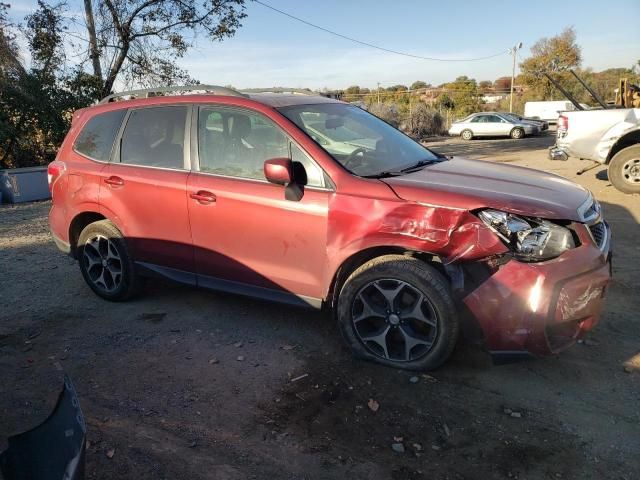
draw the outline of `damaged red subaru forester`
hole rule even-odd
[[[72,126],[57,156],[48,169],[53,205],[48,219],[57,246],[77,259],[84,279],[97,296],[116,301],[128,299],[139,290],[143,276],[160,276],[187,284],[299,306],[328,307],[334,314],[346,341],[358,356],[391,366],[409,369],[434,369],[450,356],[461,331],[480,334],[488,350],[496,356],[542,355],[563,350],[597,323],[610,275],[610,231],[591,192],[561,177],[530,169],[488,162],[444,157],[430,151],[381,120],[356,106],[320,96],[274,92],[245,93],[222,87],[196,86],[118,93],[74,114]]]

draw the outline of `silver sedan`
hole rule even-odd
[[[540,133],[540,128],[532,123],[520,121],[513,117],[493,112],[485,112],[473,114],[462,120],[454,122],[449,130],[450,135],[459,135],[466,140],[470,140],[475,137],[488,136],[494,137],[501,136],[507,136],[516,139],[522,138],[528,135],[532,135]]]

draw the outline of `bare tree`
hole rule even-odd
[[[18,47],[15,34],[12,30],[12,26],[7,19],[7,12],[9,5],[0,1],[0,79],[15,77],[17,75],[22,75],[26,72],[19,59]]]
[[[397,128],[400,122],[399,107],[394,103],[373,103],[368,107],[368,111],[373,114],[385,121],[391,125]]]
[[[100,62],[100,54],[97,41],[97,37],[95,27],[95,23],[92,4],[92,0],[84,0],[85,17],[89,39],[89,57],[91,60],[95,77],[102,78],[102,72]]]
[[[117,78],[127,84],[156,85],[193,81],[186,71],[179,68],[176,61],[186,53],[200,35],[212,40],[220,41],[234,35],[245,16],[245,0],[94,0],[93,9],[90,0],[85,0],[90,5],[85,10],[89,40],[89,56],[94,64],[94,75],[101,77],[104,73],[102,95],[110,93]],[[100,59],[97,66],[95,58]]]

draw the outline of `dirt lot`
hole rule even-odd
[[[86,287],[74,262],[56,250],[47,231],[48,202],[0,207],[0,439],[42,422],[55,402],[63,369],[73,377],[88,424],[87,478],[218,479],[330,479],[502,479],[640,479],[640,297],[640,198],[617,193],[598,169],[577,177],[580,162],[550,163],[545,156],[551,137],[519,140],[438,141],[430,145],[441,152],[546,169],[574,179],[591,189],[601,202],[614,233],[614,279],[603,321],[585,342],[556,357],[496,367],[477,346],[461,344],[446,367],[410,382],[411,374],[353,360],[343,347],[332,320],[323,314],[151,281],[142,297],[128,304],[102,302]],[[405,446],[403,454],[391,449],[395,441]],[[380,406],[376,413],[367,406],[371,398]]]

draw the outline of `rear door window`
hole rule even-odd
[[[98,114],[93,117],[87,122],[74,142],[73,148],[76,152],[92,159],[105,162],[109,161],[115,138],[126,113],[126,109],[121,109]]]
[[[188,107],[184,106],[164,106],[132,110],[126,124],[122,138],[120,154],[120,163],[163,168],[184,169],[184,145],[185,129]]]

